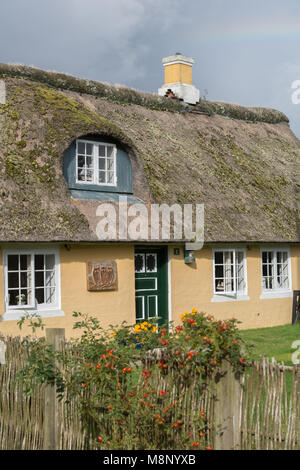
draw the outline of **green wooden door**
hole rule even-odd
[[[168,321],[168,277],[167,260],[168,262],[167,248],[148,248],[136,248],[135,253],[135,280],[136,302],[136,322],[148,321],[159,326],[165,325]]]

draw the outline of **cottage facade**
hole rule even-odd
[[[242,328],[274,326],[291,322],[293,291],[300,289],[299,171],[300,163],[300,143],[290,129],[287,118],[278,111],[203,101],[192,106],[181,101],[134,91],[31,68],[0,65],[2,100],[0,104],[0,247],[0,333],[19,335],[17,322],[25,312],[38,313],[49,327],[64,327],[68,336],[74,336],[72,312],[79,311],[96,316],[104,327],[148,319],[153,322],[180,321],[180,314],[194,308],[222,319],[234,317],[240,320]],[[132,240],[120,235],[120,213],[135,204],[142,204],[149,212],[153,204],[204,205],[204,247],[195,251],[187,250],[188,239],[173,238],[152,240],[144,236]],[[118,224],[116,234],[107,240],[99,239],[99,225],[106,205],[116,208]]]

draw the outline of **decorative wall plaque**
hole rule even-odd
[[[115,261],[88,261],[87,264],[87,287],[88,291],[94,291],[117,290],[117,267]]]

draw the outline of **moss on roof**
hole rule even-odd
[[[134,195],[147,201],[174,203],[205,203],[205,241],[300,241],[299,224],[300,189],[300,143],[291,131],[283,114],[276,111],[240,107],[236,105],[210,104],[218,112],[202,114],[201,105],[188,110],[179,102],[148,95],[150,102],[143,95],[133,91],[134,100],[126,102],[126,93],[100,97],[100,89],[114,89],[106,85],[99,84],[99,89],[93,88],[95,83],[19,66],[0,66],[0,75],[7,86],[7,104],[0,107],[0,241],[49,241],[53,240],[74,241],[96,241],[94,215],[97,201],[72,201],[62,172],[62,154],[76,137],[91,134],[109,136],[118,141],[129,153],[133,163]],[[166,103],[163,111],[151,103]],[[248,120],[237,118],[241,112]],[[181,110],[173,108],[174,102]],[[236,118],[228,118],[234,113]]]

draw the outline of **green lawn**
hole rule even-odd
[[[300,340],[300,322],[294,326],[290,324],[276,327],[246,330],[241,331],[242,338],[254,346],[252,352],[252,358],[257,360],[262,355],[270,358],[274,357],[279,362],[283,362],[287,365],[292,365],[292,355],[295,350],[291,348],[292,343],[297,340]]]

